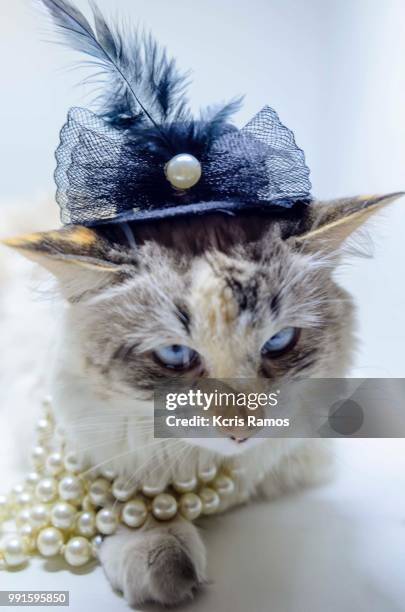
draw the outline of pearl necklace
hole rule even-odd
[[[83,471],[75,454],[66,450],[62,434],[56,430],[50,400],[44,400],[44,413],[37,425],[38,440],[32,455],[34,471],[28,474],[24,485],[16,485],[8,496],[0,496],[0,525],[14,520],[14,532],[6,538],[4,545],[0,547],[0,564],[6,568],[26,565],[30,555],[39,553],[46,558],[61,554],[70,566],[81,566],[97,558],[97,552],[104,536],[113,534],[121,523],[130,528],[141,528],[150,514],[159,521],[167,521],[174,518],[178,513],[186,519],[192,521],[203,515],[213,514],[221,510],[222,503],[235,491],[235,482],[229,473],[219,472],[213,464],[186,481],[175,480],[162,489],[145,483],[141,486],[130,485],[130,479],[117,476],[110,470]]]

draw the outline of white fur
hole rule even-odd
[[[202,445],[181,440],[169,443],[153,440],[153,432],[140,426],[145,410],[145,402],[139,400],[135,414],[133,399],[130,403],[125,395],[98,395],[94,386],[83,375],[83,366],[77,346],[61,329],[65,307],[59,300],[37,299],[39,294],[29,293],[27,286],[39,286],[38,270],[18,255],[2,248],[0,256],[0,304],[2,353],[8,357],[0,365],[0,399],[3,421],[10,429],[10,446],[4,452],[22,467],[28,464],[27,449],[40,400],[50,389],[46,376],[52,368],[54,372],[52,387],[58,419],[65,428],[70,445],[91,465],[111,465],[119,472],[141,480],[147,476],[160,482],[170,480],[173,475],[182,476],[209,462],[232,467],[243,466],[245,471],[233,496],[222,508],[245,502],[259,490],[270,497],[280,492],[316,480],[325,473],[325,445],[322,441],[278,440],[249,441],[241,446],[229,440],[211,441]],[[166,604],[174,604],[191,595],[194,588],[204,581],[206,576],[205,551],[196,527],[180,520],[164,526],[149,524],[141,530],[133,532],[125,530],[106,539],[99,556],[112,586],[122,591],[131,605],[150,600]],[[14,208],[13,220],[1,231],[4,236],[53,225],[54,221],[48,224],[35,207],[35,218],[28,218],[21,208]],[[178,558],[187,567],[187,559],[191,560],[195,572],[185,576],[177,575],[183,569],[176,566]],[[156,567],[168,573],[166,582],[157,582]],[[166,563],[155,565],[150,561],[161,554]],[[10,471],[10,481],[15,477]]]

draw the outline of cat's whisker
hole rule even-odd
[[[76,445],[74,449],[77,452],[82,453],[88,450],[103,446],[107,446],[108,444],[115,443],[122,441],[128,441],[128,432],[123,432],[114,436],[110,435],[104,440],[92,445],[88,445],[80,447]],[[149,445],[144,443],[137,445],[135,451],[142,450]],[[159,442],[159,440],[154,440],[155,442]],[[149,429],[150,433],[153,431]],[[110,433],[107,430],[106,433]]]
[[[101,466],[110,463],[116,459],[126,456],[130,454],[134,454],[140,450],[153,446],[157,444],[161,444],[166,440],[162,439],[157,439],[159,440],[154,440],[150,443],[142,445],[136,448],[130,449],[122,453],[120,453],[111,456],[105,460],[93,466],[87,470],[81,473],[85,474],[94,470],[95,470]]]
[[[116,429],[124,427],[128,430],[128,424],[121,424],[115,420],[110,420],[112,421],[107,421],[91,423],[73,423],[68,425],[63,428],[65,432],[71,430],[79,431],[88,430],[101,431],[105,430],[107,433],[112,430],[108,426],[115,426]],[[141,424],[131,423],[131,427],[138,429],[136,430],[143,429],[154,429],[154,423],[146,424]]]
[[[156,471],[163,468],[158,462],[158,464],[151,467],[150,468],[149,464],[153,459],[149,456],[143,463],[139,465],[135,471],[129,476],[125,482],[124,487],[127,488],[132,484],[136,484],[137,477],[139,476],[146,467],[148,467],[148,478],[155,474]],[[176,456],[176,452],[173,453],[173,449],[176,449],[176,445],[177,446],[183,442],[183,440],[175,440],[171,446],[171,459],[174,459]],[[164,473],[164,478],[162,478],[162,481],[167,481],[173,463],[171,460],[170,465],[163,466],[167,470]],[[112,508],[116,507],[118,500],[115,501]]]
[[[112,437],[104,441],[100,441],[96,443],[83,446],[79,446],[75,445],[74,449],[75,453],[80,454],[84,454],[85,452],[106,446],[110,444],[116,444],[120,442],[124,442],[126,438],[125,436],[118,436],[116,437]]]

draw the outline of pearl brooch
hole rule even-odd
[[[181,190],[188,189],[195,185],[200,180],[202,172],[201,165],[197,158],[189,154],[183,153],[175,156],[165,165],[165,173],[168,180],[174,188]]]
[[[74,452],[66,450],[62,432],[55,426],[49,402],[46,402],[46,413],[37,425],[38,443],[32,453],[33,471],[28,474],[23,484],[15,485],[8,496],[0,496],[0,522],[14,521],[16,533],[8,538],[0,550],[0,561],[7,567],[13,568],[25,565],[30,555],[38,553],[47,558],[61,554],[69,565],[79,567],[97,558],[103,537],[113,534],[121,524],[133,529],[141,528],[151,516],[158,521],[168,521],[179,515],[192,522],[200,516],[213,514],[222,510],[224,504],[236,490],[235,480],[237,476],[235,471],[219,471],[214,464],[200,466],[196,474],[174,478],[169,482],[162,482],[152,478],[136,483],[127,474],[119,475],[109,466],[99,470],[91,469],[86,470]]]

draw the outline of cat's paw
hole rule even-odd
[[[195,526],[185,520],[179,519],[167,524],[153,523],[140,530],[131,530],[123,529],[118,533],[105,539],[101,548],[99,556],[105,572],[114,588],[122,592],[125,598],[132,607],[147,602],[155,602],[172,607],[191,597],[205,581],[206,557],[205,548]]]

